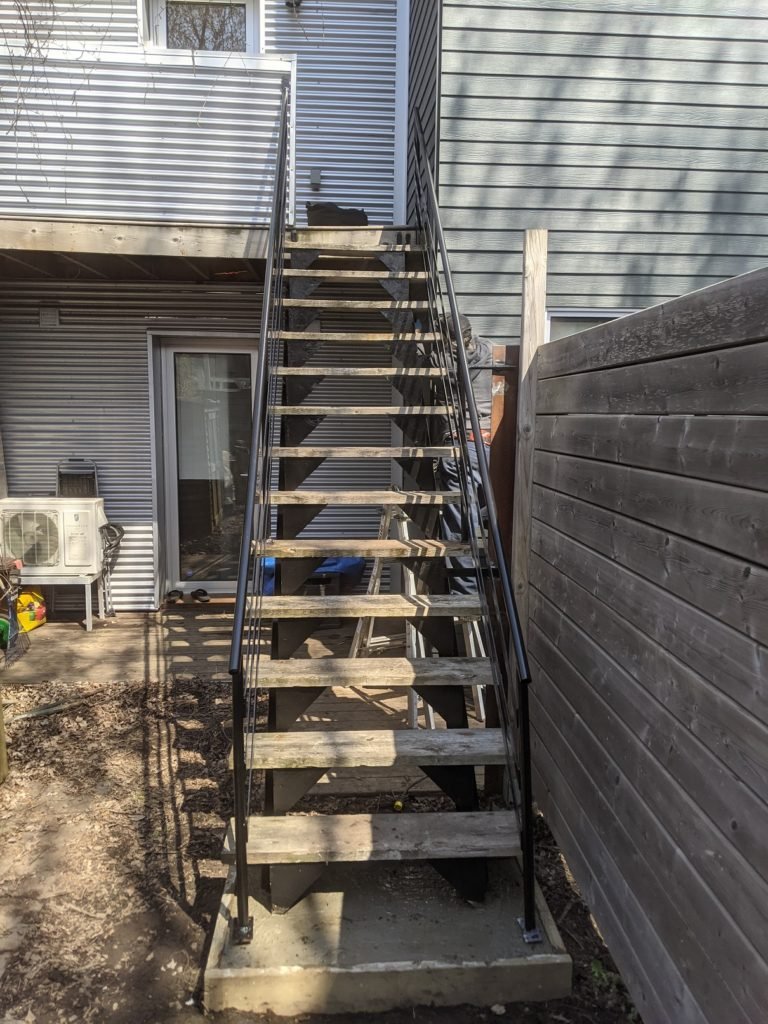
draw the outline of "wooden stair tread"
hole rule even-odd
[[[279,539],[267,541],[263,554],[278,558],[302,558],[339,556],[393,559],[408,558],[440,558],[471,554],[471,549],[468,544],[427,539],[398,540],[369,538],[327,539]]]
[[[367,280],[426,280],[427,276],[424,271],[392,271],[382,266],[381,270],[366,270],[333,268],[323,269],[303,269],[285,268],[282,272],[284,277],[316,279]]]
[[[499,765],[505,763],[505,745],[501,729],[469,728],[465,729],[420,729],[340,731],[262,732],[246,737],[246,765],[259,769],[320,768],[332,769],[366,767],[409,767],[445,765]]]
[[[247,857],[250,864],[350,862],[437,859],[460,857],[514,857],[520,853],[519,830],[515,813],[509,811],[439,812],[342,815],[290,815],[282,817],[251,817],[248,821]],[[229,825],[222,860],[231,861],[234,855],[233,823]]]
[[[390,415],[413,416],[429,416],[434,415],[447,416],[449,409],[444,405],[435,405],[423,406],[419,405],[387,406],[318,406],[310,405],[288,406],[276,406],[271,407],[274,414],[284,416],[359,416],[372,415],[381,416]]]
[[[284,244],[285,249],[291,251],[317,251],[324,254],[335,253],[361,255],[369,253],[393,253],[421,251],[421,246],[407,243],[377,243],[364,241],[356,242],[333,242],[313,243],[310,239],[298,241],[286,240]]]
[[[279,446],[271,448],[273,455],[282,458],[413,458],[460,458],[460,448],[447,446],[421,447],[406,446],[390,447],[362,446],[358,447],[346,446],[304,446],[294,447]]]
[[[387,505],[439,505],[460,503],[462,495],[460,491],[410,491],[376,490],[319,491],[311,490],[295,490],[293,491],[275,491],[271,493],[270,503],[276,506],[299,505],[346,505],[350,506]]]
[[[399,657],[359,658],[324,658],[309,659],[260,660],[258,684],[265,688],[289,688],[303,686],[403,687],[441,685],[489,685],[493,683],[490,661],[486,658],[441,658],[411,659]]]
[[[365,331],[342,332],[336,331],[317,331],[308,329],[304,331],[295,331],[281,330],[276,333],[278,338],[286,341],[347,343],[371,343],[390,344],[411,343],[430,344],[438,341],[438,335],[433,332],[396,332],[391,330],[387,332],[377,331],[373,332]]]
[[[429,302],[425,299],[420,300],[408,299],[349,299],[326,297],[328,298],[287,298],[282,300],[282,305],[288,309],[295,308],[348,310],[401,311],[421,310],[427,308]]]
[[[438,367],[364,367],[324,366],[319,367],[309,366],[279,366],[272,371],[276,376],[285,377],[291,376],[314,377],[361,378],[441,378],[446,374]]]
[[[378,617],[387,618],[418,618],[433,616],[479,617],[481,613],[479,598],[475,595],[421,595],[380,594],[376,595],[337,595],[315,596],[289,595],[269,595],[261,597],[261,610],[264,618],[333,618],[337,617],[358,618]]]

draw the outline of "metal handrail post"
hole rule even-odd
[[[281,102],[275,177],[266,260],[252,417],[252,430],[244,521],[241,540],[229,670],[232,680],[234,821],[236,916],[232,923],[232,940],[243,945],[253,939],[253,922],[249,914],[248,862],[247,857],[248,817],[244,730],[245,726],[245,684],[242,647],[248,595],[249,569],[251,563],[257,484],[260,473],[260,452],[264,431],[268,369],[268,343],[275,257],[279,235],[283,228],[285,180],[287,161],[286,149],[289,90],[284,85]]]
[[[439,250],[447,295],[453,323],[454,341],[459,376],[473,434],[478,466],[486,504],[488,529],[494,550],[505,614],[509,623],[513,648],[515,652],[518,696],[518,728],[520,736],[520,755],[518,769],[520,776],[521,847],[523,862],[524,915],[520,922],[526,942],[540,942],[535,913],[535,879],[529,697],[528,688],[531,682],[531,674],[498,521],[498,516],[485,447],[481,441],[482,433],[460,326],[459,311],[444,232],[441,222],[433,176],[429,164],[420,113],[416,110],[416,141],[426,179],[427,195],[433,221],[433,229]]]

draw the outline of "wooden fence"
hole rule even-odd
[[[529,516],[529,545],[515,549],[516,588],[523,597],[533,670],[532,705],[536,795],[647,1024],[764,1024],[768,1019],[768,335],[768,270],[745,275],[541,348],[537,329],[521,355],[520,423],[515,520]],[[540,237],[533,233],[527,249],[541,271]]]

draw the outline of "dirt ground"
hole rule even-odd
[[[229,700],[225,684],[201,679],[163,683],[99,686],[85,682],[2,687],[12,773],[0,790],[0,1023],[107,1022],[111,1024],[199,1024],[203,1017],[198,1000],[211,922],[217,910],[225,872],[218,861],[224,822],[231,814],[231,788],[227,769]],[[573,997],[545,1004],[520,1004],[486,1009],[417,1007],[375,1015],[361,1013],[343,1017],[302,1015],[302,1024],[364,1024],[478,1024],[498,1020],[518,1024],[618,1024],[640,1021],[543,820],[540,824],[538,876],[575,965]],[[218,1024],[264,1024],[273,1018],[231,1012],[214,1016]],[[73,704],[56,714],[17,718],[33,710],[65,701]]]

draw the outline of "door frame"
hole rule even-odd
[[[178,469],[176,437],[174,353],[180,352],[242,353],[251,355],[251,385],[253,398],[255,379],[255,360],[259,340],[252,334],[238,333],[191,335],[189,331],[164,332],[156,335],[148,334],[153,461],[154,465],[154,510],[156,565],[156,602],[159,607],[165,594],[172,589],[188,590],[191,581],[179,580]],[[211,594],[233,594],[236,587],[234,581],[199,581],[199,585]]]

